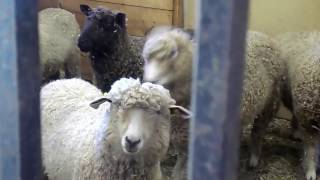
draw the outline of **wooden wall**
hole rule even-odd
[[[183,0],[39,0],[38,5],[39,11],[45,8],[54,7],[61,7],[74,13],[81,27],[84,21],[84,17],[81,13],[79,7],[80,4],[87,4],[92,7],[103,6],[110,8],[114,10],[118,10],[126,13],[128,20],[128,34],[136,36],[144,36],[147,31],[154,26],[165,25],[183,26]],[[91,74],[92,71],[88,59],[85,54],[82,54],[81,63],[81,69],[82,77],[85,79],[91,80],[92,75]]]
[[[254,0],[251,1],[249,29],[254,30],[265,32],[271,35],[276,35],[280,33],[291,31],[314,31],[312,30],[320,31],[320,10],[320,1],[318,0],[261,0]]]
[[[169,25],[182,26],[183,22],[182,17],[182,0],[60,0],[61,6],[65,9],[75,13],[80,24],[82,25],[84,18],[80,11],[79,6],[81,4],[87,4],[92,7],[103,6],[116,10],[119,10],[127,14],[128,22],[128,31],[130,35],[143,36],[151,28],[155,26],[164,25]]]
[[[197,4],[196,1],[192,0],[184,0],[184,27],[187,28],[194,28],[195,24],[194,25],[195,21],[195,15],[196,17],[195,13],[197,8]]]
[[[250,1],[249,18],[249,24],[248,28],[251,30],[261,31],[270,35],[275,35],[286,32],[291,31],[311,31],[313,30],[320,31],[320,25],[319,21],[320,17],[320,0],[252,0]],[[194,27],[195,25],[196,8],[197,0],[184,0],[185,8],[185,23],[186,27]]]
[[[59,0],[38,0],[38,9],[40,10],[51,7],[59,7]]]

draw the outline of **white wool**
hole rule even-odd
[[[42,142],[42,152],[45,170],[50,180],[79,179],[105,179],[105,172],[112,172],[109,167],[108,171],[105,171],[107,166],[105,165],[108,161],[108,153],[112,150],[118,154],[112,154],[112,158],[118,157],[122,150],[119,147],[120,143],[117,142],[120,135],[117,133],[118,116],[112,113],[118,111],[110,111],[110,103],[103,103],[98,109],[94,109],[89,106],[90,103],[104,96],[101,91],[91,84],[80,79],[65,79],[51,82],[41,89]],[[168,108],[168,106],[176,102],[170,96],[169,91],[159,85],[155,85],[150,83],[142,83],[137,79],[129,79],[123,78],[115,82],[107,96],[126,105],[128,104],[135,106],[142,102],[151,104],[146,108],[150,109],[155,106],[164,107]],[[170,122],[168,118],[159,126],[157,126],[158,130],[151,137],[157,137],[157,143],[153,144],[149,152],[143,151],[148,154],[147,161],[159,161],[164,155],[169,144],[169,136]],[[155,166],[147,167],[152,169],[151,176],[161,177],[159,162]],[[165,115],[159,117],[169,117],[169,110],[160,111]],[[105,145],[110,143],[111,147]],[[135,99],[130,102],[130,98]],[[119,156],[125,158],[125,155]],[[164,128],[162,132],[161,128]]]
[[[143,88],[149,91],[149,93],[156,94],[158,94],[158,96],[162,97],[164,102],[169,105],[174,105],[176,103],[174,99],[172,99],[170,94],[169,90],[165,89],[162,85],[153,84],[148,82],[142,84],[142,88]]]
[[[109,106],[107,103],[102,105],[99,109],[94,109],[89,106],[90,103],[102,96],[101,91],[89,83],[80,79],[66,79],[55,81],[44,86],[41,90],[41,115],[42,119],[41,123],[42,135],[42,153],[45,169],[46,172],[50,173],[52,179],[71,179],[71,171],[78,160],[80,161],[82,153],[85,152],[90,151],[92,145],[99,136],[99,132],[95,133],[95,129],[103,124],[108,125],[107,119],[104,118],[106,110]],[[73,146],[68,145],[73,144]]]
[[[139,88],[140,90],[138,91],[144,92],[142,93],[147,94],[156,95],[162,97],[165,104],[171,105],[175,104],[175,101],[171,98],[169,90],[165,89],[163,86],[146,82],[141,84],[140,80],[139,79],[127,78],[121,78],[121,79],[117,81],[111,86],[111,90],[107,93],[106,97],[110,99],[114,103],[115,103],[119,102],[122,98],[125,92],[129,89],[135,88]]]
[[[108,98],[114,102],[114,103],[118,101],[122,98],[123,93],[128,90],[128,89],[133,87],[137,87],[141,84],[139,79],[127,78],[121,78],[121,79],[115,82],[114,83],[111,87],[110,91],[107,94],[107,98]]]
[[[315,123],[319,124],[320,110],[320,68],[320,52],[319,54],[320,46],[320,32],[314,31],[309,32],[290,32],[279,35],[277,39],[280,45],[282,56],[286,65],[286,77],[285,90],[288,90],[283,96],[289,96],[292,100],[292,102],[287,102],[287,106],[291,106],[295,122],[296,123],[303,128],[298,129],[303,136],[304,152],[303,164],[307,180],[312,180],[316,179],[316,165],[318,160],[317,145],[319,141],[319,135],[312,131],[311,126]]]
[[[188,107],[190,104],[190,98],[192,78],[192,68],[194,45],[188,34],[179,29],[173,29],[166,27],[154,29],[147,38],[143,52],[143,56],[145,60],[144,80],[155,82],[162,84],[169,88],[178,105],[182,105]],[[256,117],[264,112],[269,112],[271,116],[274,110],[280,100],[278,86],[281,77],[283,73],[283,65],[279,59],[279,51],[274,40],[262,33],[256,32],[247,32],[247,40],[244,66],[245,70],[243,77],[244,77],[240,119],[244,126],[253,123]],[[173,120],[172,129],[172,138],[173,144],[180,146],[178,150],[179,156],[185,154],[187,150],[189,127],[188,129],[189,122],[179,123],[179,120]],[[186,165],[181,164],[184,167],[178,167],[179,163],[177,164],[176,169],[184,169],[185,172]],[[260,121],[268,121],[272,118],[258,116],[265,119]],[[185,159],[181,159],[178,157],[178,162],[188,162]],[[184,173],[176,172],[173,174],[182,174]],[[186,158],[186,156],[181,157]]]
[[[63,9],[57,8],[48,8],[39,12],[38,16],[39,18],[39,45],[41,65],[42,77],[43,81],[48,81],[50,77],[60,72],[60,78],[65,76],[66,70],[71,75],[68,75],[72,77],[76,77],[80,74],[79,68],[80,52],[77,46],[77,39],[80,32],[80,29],[74,14],[70,13],[70,12]]]

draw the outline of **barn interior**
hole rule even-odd
[[[101,7],[105,7],[111,9],[112,11],[125,13],[127,20],[126,25],[128,34],[137,47],[137,56],[140,56],[146,41],[146,37],[152,28],[160,26],[171,26],[183,29],[193,30],[195,33],[195,42],[198,35],[198,17],[200,13],[197,0],[89,0],[38,0],[38,13],[48,8],[61,8],[70,12],[75,16],[81,30],[83,29],[86,19],[85,15],[81,12],[80,5],[84,4],[88,5],[92,8]],[[247,165],[250,160],[250,136],[253,123],[241,128],[242,133],[240,146],[238,166],[238,180],[301,180],[305,179],[306,175],[303,168],[304,145],[301,139],[292,136],[292,123],[293,113],[282,104],[272,121],[268,126],[266,135],[264,138],[260,162],[256,168],[251,168]],[[320,0],[309,0],[305,1],[297,0],[251,0],[247,11],[248,19],[247,30],[261,32],[271,37],[275,37],[284,33],[291,32],[307,32],[311,31],[316,32],[320,31],[319,14]],[[94,70],[92,67],[89,53],[80,52],[80,66],[81,78],[91,83],[95,83]],[[177,152],[171,147],[169,149],[165,159],[161,162],[161,167],[164,174],[164,179],[174,179],[170,178],[177,160]],[[309,180],[317,180],[310,178]],[[319,174],[317,179],[320,179]]]

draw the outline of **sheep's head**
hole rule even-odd
[[[100,104],[104,101],[108,101],[111,102],[111,119],[115,120],[115,123],[120,136],[120,143],[122,148],[125,153],[133,155],[138,154],[141,152],[155,151],[158,153],[165,154],[169,145],[170,133],[170,109],[177,109],[188,114],[182,107],[175,106],[175,100],[171,98],[168,90],[159,85],[148,83],[140,83],[138,80],[123,78],[114,83],[105,100],[98,100],[91,104],[97,108],[96,104]]]
[[[152,82],[163,85],[167,85],[175,81],[186,79],[191,79],[191,75],[193,52],[193,44],[190,37],[188,33],[181,29],[175,28],[163,27],[152,29],[152,31],[149,34],[143,50],[143,56],[145,61],[144,70],[144,80]]]
[[[117,36],[126,31],[126,14],[119,12],[113,12],[110,10],[105,8],[99,7],[95,9],[91,9],[88,5],[80,5],[80,9],[82,13],[86,16],[86,19],[81,33],[78,40],[78,46],[82,52],[88,52],[93,50],[97,50],[106,49],[115,38]]]

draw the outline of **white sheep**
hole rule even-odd
[[[256,166],[258,163],[263,136],[265,129],[278,107],[280,101],[279,88],[279,84],[283,71],[283,66],[279,58],[279,52],[275,42],[266,35],[256,32],[248,32],[244,79],[244,83],[241,107],[241,120],[244,126],[248,125],[256,119],[252,133],[252,153],[250,161],[250,166]],[[173,98],[177,100],[177,104],[182,106],[189,107],[190,101],[190,92],[192,76],[193,47],[193,43],[188,34],[179,29],[163,27],[155,29],[147,36],[147,40],[143,52],[143,56],[145,60],[144,71],[144,80],[160,84],[169,89],[172,94]],[[178,119],[172,122],[172,138],[173,144],[177,144],[178,154],[179,152],[178,160],[175,169],[186,169],[185,160],[187,157],[188,131],[188,122]],[[187,173],[177,172],[173,172],[174,179],[186,179],[185,175],[180,176]]]
[[[85,81],[78,79],[57,80],[46,85],[41,89],[42,125],[42,144],[45,172],[50,180],[71,180],[75,179],[96,180],[108,179],[113,180],[117,179],[122,180],[158,180],[163,179],[160,167],[160,162],[166,154],[169,145],[170,133],[170,109],[182,109],[174,105],[176,101],[171,98],[168,90],[159,85],[155,85],[150,83],[142,83],[138,80],[122,78],[113,84],[109,93],[105,97],[97,88]],[[110,102],[99,106],[99,105],[107,101]]]
[[[77,39],[80,32],[80,29],[75,17],[75,15],[65,10],[58,8],[48,8],[39,12],[39,39],[40,57],[42,78],[42,82],[45,83],[49,82],[51,80],[62,78],[69,78],[76,77],[80,76],[80,71],[79,67],[80,59],[80,52],[77,46]]]
[[[284,84],[284,103],[293,113],[293,117],[294,124],[298,123],[297,128],[298,126],[302,133],[302,138],[304,145],[304,153],[303,164],[307,180],[316,180],[316,171],[318,159],[317,146],[319,142],[320,108],[320,32],[291,32],[289,33],[281,34],[276,38],[280,44],[282,59],[284,60],[286,67],[285,71],[286,75],[286,80]]]

